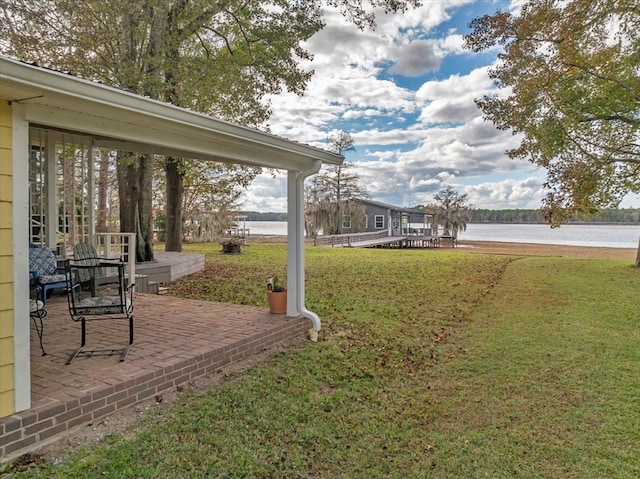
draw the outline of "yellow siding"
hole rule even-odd
[[[13,282],[4,282],[0,284],[0,317],[4,317],[1,313],[10,310],[11,316],[11,320],[10,324],[6,325],[0,325],[0,330],[5,330],[5,327],[13,330],[13,302]]]
[[[12,167],[11,150],[4,148],[6,149],[0,149],[0,175],[10,176],[12,172]]]
[[[0,230],[5,230],[11,232],[12,236],[12,214],[13,216],[12,208],[12,204],[10,200],[5,200],[0,197]],[[2,196],[1,192],[0,196]],[[10,242],[13,243],[13,241]]]
[[[13,368],[13,364],[2,366],[0,366],[0,417],[5,417],[15,413],[15,396],[14,391]]]
[[[14,355],[13,338],[0,338],[0,363],[6,366],[0,366],[0,417],[4,417],[15,412],[13,370],[13,359]]]
[[[0,312],[0,338],[12,338],[14,329],[13,326],[13,311],[6,309],[2,309]]]
[[[4,417],[15,412],[15,394],[13,332],[14,311],[13,298],[13,248],[9,245],[13,245],[12,179],[13,169],[12,164],[12,115],[11,106],[0,100],[0,246],[0,290],[0,417]]]
[[[0,197],[5,197],[5,196],[10,198],[12,195],[12,177],[7,175],[0,175]]]
[[[0,254],[0,271],[9,272],[13,272],[13,256],[5,254]],[[2,306],[9,298],[4,298],[0,297],[0,309],[3,309]],[[0,250],[6,249],[4,246]]]
[[[4,116],[6,118],[0,118],[0,143],[2,143],[3,147],[9,150],[13,149],[12,148],[12,138],[11,121],[11,117],[10,113],[6,114],[1,110],[6,110],[10,111],[8,105],[4,104],[5,105],[0,106],[0,116]]]
[[[11,390],[0,394],[0,418],[3,417],[9,416],[15,412],[15,401],[14,392]]]
[[[9,337],[7,338],[0,338],[0,364],[11,364],[13,361],[14,352],[13,354],[14,347],[13,344],[13,339]]]
[[[9,228],[0,229],[0,256],[12,256],[13,245],[12,232]]]

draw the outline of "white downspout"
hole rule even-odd
[[[304,230],[304,182],[306,178],[319,172],[322,164],[322,160],[314,160],[313,167],[299,172],[289,171],[288,179],[289,222],[288,229],[289,237],[294,240],[288,251],[288,277],[294,279],[293,284],[295,289],[288,298],[289,302],[287,306],[288,316],[293,311],[311,320],[313,327],[309,331],[311,341],[317,341],[317,335],[321,328],[321,322],[319,316],[305,307],[305,268],[304,251],[305,247]],[[290,287],[293,282],[289,281]]]

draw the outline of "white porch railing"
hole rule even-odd
[[[356,243],[374,240],[389,237],[387,229],[374,232],[357,233],[347,234],[326,235],[319,236],[314,239],[314,245],[319,246],[319,245],[334,246],[351,246]]]
[[[136,233],[95,233],[96,251],[99,257],[118,259],[122,259],[127,265],[127,274],[130,282],[135,282]]]

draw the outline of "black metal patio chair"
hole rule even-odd
[[[129,343],[121,352],[120,361],[124,361],[128,352],[133,344],[133,296],[135,283],[128,284],[125,275],[125,263],[113,260],[102,260],[93,262],[89,264],[85,261],[65,260],[65,272],[67,278],[68,302],[69,309],[72,320],[81,324],[81,345],[68,359],[66,364],[70,364],[78,355],[114,354],[121,349],[108,349],[85,351],[87,322],[101,320],[127,320],[129,327]],[[97,290],[83,282],[81,278],[96,277],[98,269],[109,269],[117,272],[117,282]]]

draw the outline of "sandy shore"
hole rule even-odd
[[[461,240],[459,244],[459,248],[471,252],[498,254],[508,254],[538,256],[552,256],[582,258],[605,259],[621,259],[635,261],[637,250],[633,248],[617,248],[555,245],[524,243],[491,242],[479,241],[465,241]]]
[[[465,252],[537,256],[549,256],[602,259],[619,259],[635,261],[637,249],[633,248],[618,248],[575,246],[542,244],[481,241],[465,241],[461,238],[457,249]],[[286,242],[285,236],[252,235],[248,241],[257,243],[266,242]],[[447,245],[443,245],[440,250],[450,249]]]

